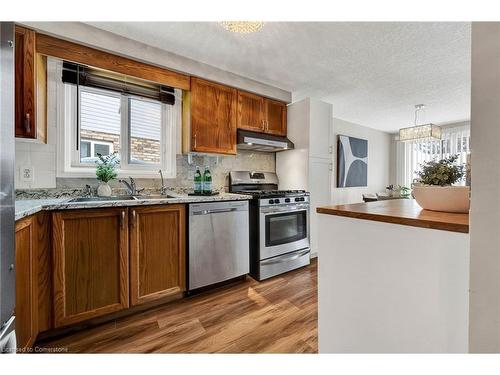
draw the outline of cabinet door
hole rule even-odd
[[[35,32],[31,30],[16,26],[15,31],[15,136],[25,138],[36,138],[37,134],[36,127],[36,117],[35,68]]]
[[[265,99],[266,125],[265,132],[269,134],[284,136],[286,135],[286,107],[285,103],[280,102],[269,99]]]
[[[264,98],[254,94],[238,91],[238,123],[237,125],[238,129],[244,129],[259,132],[263,132],[265,127],[264,110]]]
[[[182,295],[185,289],[185,209],[184,205],[169,205],[165,206],[158,206],[130,208],[130,249],[131,257],[130,261],[131,269],[130,275],[131,281],[131,304],[136,305],[164,298],[171,298],[176,295]]]
[[[16,263],[15,267],[16,273],[16,305],[15,309],[16,323],[16,331],[17,347],[22,348],[30,347],[34,343],[37,332],[37,326],[36,301],[37,295],[35,287],[35,261],[36,255],[34,237],[35,239],[35,222],[33,216],[17,222],[15,227],[16,255]]]
[[[53,212],[53,261],[54,315],[55,327],[59,327],[127,308],[129,304],[128,253],[128,209],[113,208],[105,209],[64,211]]]
[[[192,78],[191,85],[191,150],[197,152],[201,152],[225,154],[236,154],[237,95],[237,91],[235,89],[203,80],[196,78]]]

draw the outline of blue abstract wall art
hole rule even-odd
[[[339,135],[338,140],[337,187],[360,187],[367,186],[368,141],[363,139],[341,135]]]

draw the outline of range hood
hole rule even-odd
[[[294,144],[287,137],[271,135],[244,130],[238,129],[237,134],[237,148],[243,150],[249,150],[265,152],[275,152],[287,150],[294,148]]]

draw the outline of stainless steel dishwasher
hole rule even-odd
[[[248,274],[249,270],[249,210],[248,201],[227,201],[193,204],[189,204],[189,219],[188,228],[189,232],[188,247],[188,290],[190,291],[222,282]]]

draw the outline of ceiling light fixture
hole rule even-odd
[[[256,32],[260,30],[263,26],[263,22],[255,21],[222,21],[218,23],[227,30],[233,32],[246,34]]]
[[[399,129],[399,141],[411,141],[425,139],[441,139],[441,128],[434,124],[430,123],[422,125],[417,125],[417,115],[419,111],[425,110],[425,104],[416,104],[415,107],[415,117],[414,122],[415,126]]]

